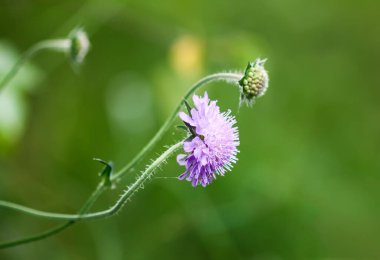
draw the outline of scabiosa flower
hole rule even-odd
[[[221,112],[215,101],[210,101],[206,91],[203,97],[193,96],[193,100],[195,107],[189,111],[190,115],[180,111],[179,116],[185,123],[192,135],[185,141],[183,146],[184,150],[187,154],[181,154],[177,156],[178,164],[186,166],[186,171],[178,177],[181,180],[185,179],[192,182],[194,187],[200,184],[205,187],[215,179],[217,175],[223,175],[232,168],[232,163],[236,163],[237,159],[236,156],[238,152],[237,146],[239,145],[238,129],[234,125],[236,121],[234,116],[230,115],[231,111]]]
[[[269,79],[268,74],[264,67],[266,60],[257,59],[253,62],[249,62],[246,68],[244,76],[239,82],[241,92],[240,103],[241,105],[245,101],[248,105],[252,105],[257,97],[260,97],[264,95],[268,87],[268,83]]]

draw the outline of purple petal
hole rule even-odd
[[[178,177],[179,180],[183,180],[186,176],[188,172],[186,171]]]
[[[199,179],[195,178],[192,180],[192,186],[195,187],[197,186],[198,180]]]
[[[202,155],[200,159],[201,161],[201,165],[203,166],[207,164],[207,158],[204,154],[203,157]]]
[[[198,159],[200,158],[202,153],[200,148],[198,147],[196,148],[195,148],[193,152],[195,157]]]
[[[193,139],[192,141],[190,141],[184,142],[184,146],[183,144],[184,150],[186,152],[191,152],[195,149],[196,145]]]
[[[179,116],[182,120],[183,121],[193,126],[195,126],[195,122],[193,120],[190,116],[183,112],[179,112]]]
[[[176,159],[179,165],[184,166],[186,165],[186,155],[184,154],[179,154]]]
[[[204,96],[203,98],[206,104],[208,104],[209,100],[209,99],[207,91],[205,91]]]
[[[210,101],[206,91],[203,96],[193,96],[194,108],[192,108],[189,115],[182,112],[178,114],[182,120],[188,124],[194,127],[196,136],[190,141],[184,142],[183,149],[187,154],[178,155],[177,158],[178,163],[186,168],[186,173],[182,174],[178,179],[185,179],[191,182],[193,186],[201,185],[206,186],[213,182],[217,175],[222,175],[231,170],[232,166],[237,160],[236,156],[238,152],[239,139],[238,130],[235,125],[236,121],[229,111],[221,113],[216,101]]]
[[[196,108],[197,106],[197,108],[201,106],[202,103],[200,98],[196,95],[193,95],[193,102],[195,106]]]

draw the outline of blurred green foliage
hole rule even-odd
[[[144,187],[117,217],[79,224],[49,239],[0,252],[0,259],[270,259],[339,258],[380,259],[380,209],[379,205],[380,191],[380,97],[379,78],[380,43],[379,4],[375,1],[303,1],[299,0],[233,1],[99,1],[50,1],[0,0],[0,77],[7,70],[4,60],[21,52],[40,40],[65,37],[76,25],[83,25],[89,33],[92,48],[79,75],[73,72],[66,57],[58,53],[40,53],[20,72],[9,87],[14,88],[18,83],[30,89],[17,96],[23,99],[4,114],[4,97],[0,98],[1,115],[13,116],[17,133],[9,140],[2,135],[8,125],[0,121],[0,198],[47,210],[65,212],[75,212],[95,187],[101,167],[91,159],[97,157],[113,161],[116,168],[123,166],[145,145],[166,118],[189,86],[201,77],[210,73],[226,70],[244,69],[248,60],[267,57],[270,82],[268,93],[251,109],[244,107],[238,111],[238,92],[233,87],[220,83],[207,87],[209,94],[224,110],[231,107],[237,116],[241,139],[239,161],[234,170],[205,189],[172,179],[156,179]],[[54,226],[55,222],[36,219],[0,208],[0,240],[14,239]],[[133,180],[149,159],[180,138],[181,134],[174,129],[139,167],[114,190],[104,195],[95,208],[104,209],[115,201],[124,185]],[[183,171],[172,158],[157,176],[177,176]]]

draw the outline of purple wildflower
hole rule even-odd
[[[184,141],[184,151],[188,154],[181,154],[177,156],[178,164],[186,166],[186,171],[178,177],[181,180],[185,179],[192,182],[194,187],[200,184],[204,187],[216,179],[216,175],[223,175],[232,168],[232,163],[236,163],[237,159],[236,156],[238,152],[237,147],[239,143],[238,128],[233,126],[236,122],[234,116],[230,115],[231,111],[221,113],[218,106],[216,105],[217,101],[210,101],[206,91],[203,97],[193,96],[193,100],[195,107],[191,109],[191,115],[188,115],[183,112],[179,112],[179,117],[190,127],[193,134],[190,140]]]

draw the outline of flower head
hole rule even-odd
[[[227,170],[231,170],[232,166],[237,160],[236,156],[238,152],[237,146],[239,145],[238,128],[233,126],[236,122],[234,116],[230,115],[231,111],[224,112],[220,112],[217,101],[210,101],[206,91],[203,97],[193,96],[193,100],[195,107],[189,111],[190,115],[180,112],[179,116],[184,122],[189,129],[192,135],[189,139],[185,141],[183,146],[184,150],[187,154],[181,154],[177,156],[178,164],[186,166],[186,171],[178,177],[181,180],[185,179],[192,182],[194,187],[200,184],[204,187],[209,184],[215,179],[217,175],[224,175]]]
[[[264,95],[268,87],[268,83],[269,79],[267,71],[263,68],[266,61],[266,59],[262,60],[257,58],[254,62],[249,62],[246,68],[244,76],[239,82],[239,84],[241,91],[240,103],[246,102],[247,104],[252,105],[257,97],[260,97]]]

